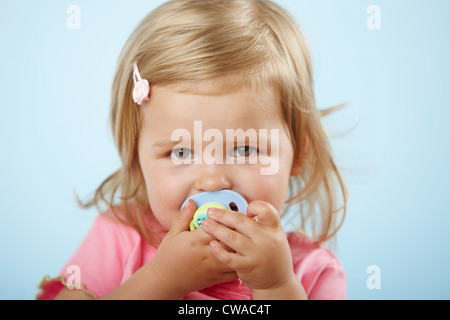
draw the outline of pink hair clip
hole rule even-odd
[[[137,66],[137,62],[134,65],[134,73],[133,78],[134,82],[133,99],[136,104],[140,105],[144,102],[145,102],[149,101],[150,87],[149,83],[146,79],[142,79]]]

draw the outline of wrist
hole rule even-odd
[[[152,263],[149,263],[138,270],[125,282],[113,291],[101,298],[107,300],[126,300],[130,299],[133,300],[176,300],[181,299],[184,295],[176,291],[176,287],[171,285],[171,283],[161,275]]]
[[[307,300],[307,296],[301,283],[297,277],[293,272],[292,274],[286,281],[279,285],[270,288],[258,289],[252,289],[252,294],[253,300]]]
[[[151,280],[149,284],[154,292],[153,296],[158,295],[159,298],[154,298],[152,299],[169,300],[179,300],[183,298],[187,293],[182,292],[182,290],[177,287],[177,283],[174,283],[174,281],[171,281],[172,277],[165,276],[163,271],[158,268],[156,263],[153,261],[144,266],[147,277]]]

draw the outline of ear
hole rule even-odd
[[[303,144],[301,147],[301,152],[295,157],[294,157],[293,161],[290,175],[293,176],[298,176],[296,175],[302,174],[301,173],[303,169],[304,159],[308,156],[310,149],[310,140],[308,136],[304,136],[306,137],[303,140]]]

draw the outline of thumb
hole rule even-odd
[[[264,201],[260,201],[256,200],[251,202],[248,206],[247,211],[247,216],[251,218],[256,217],[258,222],[269,227],[274,228],[279,227],[281,224],[279,214],[277,210],[269,203]]]
[[[196,209],[196,205],[194,201],[193,200],[189,200],[186,204],[180,211],[178,215],[175,218],[172,224],[171,228],[169,232],[176,234],[180,233],[181,232],[189,230],[189,225],[192,219]]]

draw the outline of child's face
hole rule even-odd
[[[254,200],[269,201],[280,213],[286,199],[290,174],[299,174],[300,166],[299,161],[294,161],[294,152],[286,131],[286,126],[282,117],[279,98],[270,87],[258,92],[245,87],[228,93],[212,95],[186,92],[182,93],[179,86],[152,86],[150,101],[142,106],[143,120],[139,140],[139,158],[146,185],[149,203],[154,215],[161,225],[168,230],[186,198],[200,192],[230,189],[242,195],[249,203]],[[216,80],[199,82],[197,86],[206,92],[222,84]],[[229,136],[227,140],[227,128]]]

